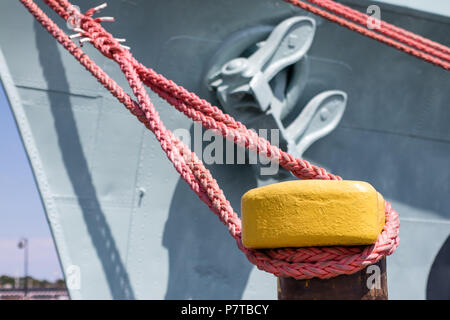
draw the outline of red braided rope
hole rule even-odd
[[[219,218],[224,223],[242,251],[259,269],[267,271],[279,276],[305,279],[314,277],[327,278],[343,274],[351,274],[393,253],[399,243],[399,221],[397,212],[386,202],[386,223],[382,232],[374,245],[364,247],[302,248],[295,249],[290,248],[267,250],[254,250],[245,248],[241,241],[241,221],[230,205],[216,181],[192,151],[172,134],[162,123],[145,89],[144,84],[148,86],[177,109],[195,121],[200,121],[206,128],[211,129],[240,145],[280,163],[283,167],[303,179],[342,179],[321,168],[312,165],[305,161],[295,158],[261,138],[218,108],[212,105],[141,64],[108,33],[100,24],[99,19],[91,18],[95,11],[91,9],[81,16],[81,27],[84,31],[84,36],[89,37],[93,45],[108,58],[118,63],[127,80],[137,100],[136,102],[128,95],[99,67],[31,0],[20,0],[35,18],[106,88],[136,116],[147,128],[153,132],[167,156],[181,176],[198,196]],[[69,19],[68,9],[71,5],[67,0],[43,0],[64,19]]]
[[[376,20],[381,25],[376,30],[385,35],[409,46],[428,53],[448,62],[450,62],[450,48],[425,38],[381,20]],[[307,0],[307,1],[334,13],[359,24],[365,26],[371,17],[361,12],[331,0]]]
[[[425,39],[416,35],[412,38],[413,33],[407,32],[408,37],[403,37],[400,27],[398,32],[393,30],[392,27],[388,27],[386,23],[379,30],[404,41],[409,44],[407,45],[399,41],[394,40],[383,35],[351,22],[299,0],[283,0],[303,9],[311,12],[322,17],[349,29],[388,45],[406,53],[443,68],[450,71],[450,63],[446,62],[435,56],[408,46],[409,45],[416,47],[425,48],[427,52],[435,52],[433,47],[435,43],[429,40],[426,41],[421,45],[417,39]],[[306,0],[337,13],[337,12],[365,25],[367,21],[367,18],[361,19],[362,16],[348,13],[352,9],[342,5],[338,6],[336,2],[329,0]],[[450,49],[438,43],[437,47],[442,51],[447,53]],[[448,57],[448,55],[442,55],[442,57]],[[424,44],[428,42],[431,44]],[[342,9],[344,6],[345,10]],[[416,40],[411,40],[413,38]]]

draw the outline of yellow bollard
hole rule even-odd
[[[352,246],[374,244],[381,232],[385,223],[384,198],[367,182],[355,181],[297,180],[274,184],[250,190],[242,198],[241,204],[242,222],[242,240],[245,247],[256,249],[290,247],[328,246]],[[366,283],[372,274],[365,269],[351,275],[343,275],[329,279],[296,280],[291,278],[278,278],[278,299],[387,299],[387,283],[385,258],[376,264],[381,278],[379,287],[369,287]]]
[[[369,183],[357,181],[348,181],[298,180],[278,183],[250,190],[242,198],[241,206],[242,220],[242,240],[245,247],[252,248],[269,248],[319,246],[348,245],[364,245],[374,243],[381,232],[385,222],[384,199]]]

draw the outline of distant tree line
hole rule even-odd
[[[46,280],[39,280],[29,276],[27,279],[28,288],[51,288],[66,289],[65,281],[61,279],[56,280],[55,282],[51,282]],[[25,281],[25,277],[16,278],[5,275],[1,275],[0,278],[0,289],[14,288],[18,289],[24,287]]]

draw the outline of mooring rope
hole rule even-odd
[[[282,0],[313,13],[358,33],[386,44],[392,47],[450,71],[450,48],[390,24],[378,19],[373,21],[379,22],[379,27],[370,30],[367,25],[368,19],[376,19],[351,8],[331,0],[304,0],[335,13],[336,15],[299,0]],[[346,19],[359,23],[360,25],[347,20]]]
[[[351,247],[293,248],[256,250],[243,247],[241,239],[241,222],[210,172],[190,149],[178,139],[164,126],[147,93],[145,85],[155,92],[178,110],[193,120],[200,122],[205,128],[214,130],[218,134],[235,143],[274,161],[301,179],[341,180],[341,178],[303,160],[294,157],[274,146],[216,107],[140,63],[132,56],[131,52],[101,26],[102,18],[93,18],[94,14],[99,11],[99,7],[89,10],[84,14],[79,13],[80,22],[79,35],[86,39],[106,57],[117,63],[128,81],[136,100],[131,97],[91,59],[82,50],[67,34],[63,31],[31,0],[19,0],[45,29],[69,52],[114,96],[153,133],[176,170],[198,196],[219,218],[227,227],[229,232],[250,261],[260,269],[282,277],[292,277],[297,279],[328,278],[343,274],[350,274],[358,271],[393,253],[399,244],[399,219],[398,214],[387,201],[385,207],[386,223],[375,244],[367,246]],[[74,8],[68,0],[43,0],[66,21],[70,18]]]
[[[388,23],[382,20],[377,20],[373,17],[331,0],[306,0],[308,1],[345,18],[364,26],[367,26],[369,20],[374,24],[378,23],[378,26],[374,26],[373,30],[377,31],[389,37],[399,41],[402,43],[428,53],[448,62],[450,62],[450,48],[438,43]]]

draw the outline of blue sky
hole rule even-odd
[[[29,163],[6,97],[0,82],[0,211],[0,275],[23,276],[23,251],[18,249],[17,244],[21,237],[29,238],[29,274],[35,278],[53,280],[62,277],[61,271],[56,252],[42,205]]]

